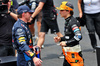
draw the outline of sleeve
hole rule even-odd
[[[26,55],[31,58],[33,58],[35,55],[31,50],[27,44],[27,39],[28,41],[25,30],[22,28],[17,28],[15,34],[15,38],[17,41],[19,47],[19,51],[20,50]]]
[[[61,36],[61,41],[59,42],[63,41],[67,40],[66,39],[64,35],[62,38]]]
[[[70,44],[74,44],[78,42],[82,39],[82,35],[80,30],[78,26],[77,27],[77,23],[76,25],[75,23],[71,25],[71,28],[74,34],[74,37],[71,39],[66,41],[66,45],[69,46]]]

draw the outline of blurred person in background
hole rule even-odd
[[[12,0],[11,4],[12,8],[16,10],[17,12],[17,8],[19,7],[18,1],[17,3],[17,0]]]
[[[39,37],[39,34],[41,27],[42,14],[42,10],[34,19],[29,26],[30,29],[32,34],[33,42],[34,42],[33,45],[37,45],[36,44],[38,40],[38,38],[35,33],[35,19],[37,21],[36,24],[37,22],[38,34]],[[31,6],[31,10],[35,10],[38,5],[40,1],[41,0],[35,0],[35,2],[33,2]],[[42,45],[42,48],[44,48],[44,45]]]
[[[48,31],[50,28],[51,30],[52,35],[54,33],[56,33],[60,38],[62,35],[59,31],[58,25],[57,22],[57,15],[54,5],[53,0],[40,0],[39,4],[35,10],[36,11],[32,14],[32,18],[34,18],[38,13],[39,15],[39,13],[42,9],[43,14],[41,24],[41,29],[39,35],[39,39],[37,43],[37,46],[41,48],[41,47],[43,44],[45,40],[45,35]]]
[[[95,52],[96,51],[97,41],[95,33],[96,32],[99,38],[100,41],[100,0],[78,0],[78,5],[79,13],[79,17],[82,18],[83,14],[84,13],[85,14],[86,22],[86,27],[88,31],[89,35],[88,33],[91,43],[91,44],[93,48],[93,52]],[[83,8],[84,6],[83,10],[84,12],[82,12],[82,6],[81,8],[82,3],[83,1]]]
[[[3,12],[6,10],[7,11],[7,13],[0,13],[0,57],[2,57],[3,56],[4,57],[4,56],[14,56],[15,55],[15,52],[13,46],[12,46],[12,27],[13,27],[13,25],[15,23],[16,20],[13,18],[13,16],[11,16],[11,13],[13,14],[13,11],[11,12],[9,11],[10,9],[12,10],[10,7],[11,6],[11,0],[2,0],[1,2],[3,3],[1,5],[7,5],[7,9],[6,6],[5,6],[6,9]],[[8,9],[8,10],[7,10]]]

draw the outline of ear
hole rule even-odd
[[[26,13],[22,13],[22,16],[26,15],[24,14]]]

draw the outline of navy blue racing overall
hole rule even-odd
[[[31,33],[27,24],[28,23],[26,23],[23,21],[19,19],[18,20],[14,25],[12,29],[12,43],[15,48],[15,50],[16,48],[18,53],[17,62],[17,66],[34,66],[33,59],[35,56],[34,51],[33,53],[33,48],[32,37]]]

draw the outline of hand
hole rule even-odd
[[[62,39],[59,37],[54,37],[55,44],[56,43],[58,42]]]
[[[41,48],[40,47],[36,45],[37,46],[33,46],[34,54],[36,52],[35,48],[38,47],[39,47],[40,52],[41,52]]]
[[[11,2],[8,2],[8,11],[9,11],[11,6]]]
[[[28,22],[31,23],[32,19],[31,16]]]
[[[42,60],[36,57],[33,58],[33,59],[35,66],[42,66],[42,63],[41,65],[42,61]]]
[[[82,18],[83,14],[81,13],[79,13],[79,17]]]
[[[67,46],[65,41],[61,41],[63,42],[60,42],[60,46],[64,47]]]

